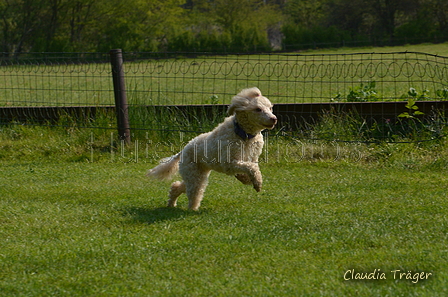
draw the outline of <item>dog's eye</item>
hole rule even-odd
[[[257,112],[261,112],[263,110],[260,108],[256,108],[255,111]]]

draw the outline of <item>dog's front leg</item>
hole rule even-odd
[[[256,170],[254,171],[252,181],[254,189],[258,192],[260,192],[262,187],[262,176],[260,171],[257,166]]]
[[[260,192],[262,187],[262,176],[257,163],[247,162],[235,162],[237,163],[233,166],[236,168],[240,171],[244,173],[242,174],[236,174],[237,179],[238,179],[245,184],[247,184],[252,183],[254,188],[257,192]]]
[[[245,185],[249,185],[252,184],[252,181],[248,174],[243,173],[239,173],[234,176],[239,180],[239,181]]]

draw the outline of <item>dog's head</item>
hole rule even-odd
[[[253,88],[245,89],[235,96],[234,96],[228,109],[228,115],[235,115],[239,123],[246,126],[250,125],[252,130],[253,129],[257,130],[272,129],[277,122],[277,117],[272,112],[273,105],[268,98],[262,96],[261,91],[255,87]]]

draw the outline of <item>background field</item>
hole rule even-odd
[[[410,45],[400,46],[390,46],[378,47],[356,48],[357,47],[349,48],[342,48],[324,49],[310,50],[305,52],[327,54],[347,53],[351,54],[361,52],[372,52],[370,53],[379,52],[389,53],[391,52],[408,51],[413,52],[428,53],[445,57],[448,57],[448,48],[442,44],[434,44],[429,43],[425,44]]]
[[[227,104],[231,97],[240,90],[247,87],[258,86],[274,103],[292,103],[329,102],[333,99],[344,100],[350,90],[375,81],[374,89],[377,94],[373,100],[382,101],[399,100],[413,87],[421,94],[428,89],[427,99],[440,99],[436,91],[446,88],[446,79],[448,75],[446,44],[418,45],[383,48],[342,49],[296,53],[216,56],[207,54],[166,59],[166,55],[158,53],[124,53],[126,82],[129,103],[135,105],[204,104]],[[108,54],[103,54],[97,63],[85,63],[90,60],[89,54],[72,59],[54,54],[50,59],[45,55],[29,59],[6,62],[10,64],[0,67],[0,78],[3,82],[0,92],[0,105],[9,106],[43,106],[114,105],[111,71]],[[417,54],[413,52],[427,53],[432,55]]]

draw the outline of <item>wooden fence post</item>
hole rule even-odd
[[[128,108],[125,85],[125,77],[124,72],[122,50],[120,49],[114,49],[110,51],[112,71],[113,83],[114,91],[115,103],[117,118],[118,133],[121,140],[128,144],[131,142],[130,127],[129,123]]]

